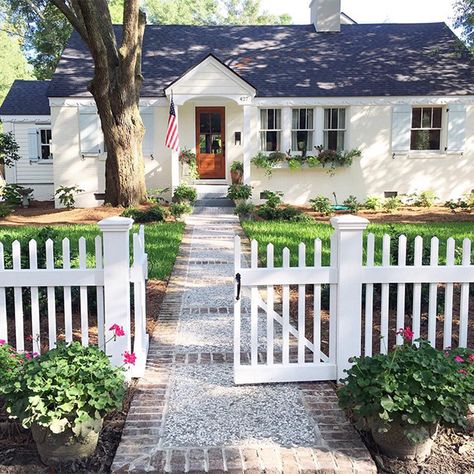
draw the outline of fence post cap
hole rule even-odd
[[[121,232],[125,231],[130,230],[134,221],[132,218],[116,216],[112,217],[106,218],[98,222],[99,227],[102,231],[113,232]]]
[[[338,216],[331,218],[330,222],[333,227],[338,230],[365,230],[369,223],[368,219],[353,215],[348,214],[346,215]]]

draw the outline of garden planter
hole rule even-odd
[[[416,460],[418,462],[422,462],[430,456],[433,443],[437,432],[438,424],[427,424],[408,427],[412,432],[424,436],[421,442],[415,443],[408,438],[405,433],[407,426],[395,421],[387,425],[381,422],[376,421],[372,421],[370,425],[373,438],[382,453],[393,458]],[[381,431],[381,429],[388,427],[388,431]]]
[[[231,176],[232,184],[242,184],[243,180],[243,172],[239,170],[240,171],[237,171],[231,170]]]
[[[89,428],[82,427],[81,432],[79,436],[74,433],[71,428],[67,427],[64,432],[57,434],[53,433],[49,428],[34,424],[31,427],[32,434],[40,457],[43,463],[53,466],[57,464],[83,459],[91,456],[96,449],[102,424],[102,420],[93,428]]]

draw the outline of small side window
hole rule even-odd
[[[38,131],[40,159],[52,159],[51,146],[51,140],[52,136],[51,133],[51,129],[40,129]]]
[[[412,110],[412,118],[411,133],[410,150],[441,150],[442,107],[414,107]]]

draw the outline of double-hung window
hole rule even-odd
[[[323,145],[325,150],[333,150],[340,151],[345,149],[346,119],[346,108],[325,108],[324,111]]]
[[[260,109],[260,129],[261,151],[271,152],[280,151],[281,141],[281,110],[272,108]]]
[[[52,159],[51,146],[51,140],[52,136],[51,133],[51,129],[38,129],[39,151],[39,155],[40,159],[48,160],[46,159]]]
[[[314,123],[313,114],[314,116],[313,109],[304,108],[292,109],[292,124],[291,147],[292,151],[305,153],[313,148]]]
[[[411,135],[410,150],[440,150],[441,146],[442,112],[442,107],[414,107],[412,110],[412,118]]]

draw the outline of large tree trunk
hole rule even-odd
[[[124,0],[124,17],[121,44],[118,48],[107,0],[52,0],[68,19],[87,44],[94,60],[94,76],[89,89],[95,100],[100,118],[107,151],[106,170],[106,185],[105,202],[115,206],[130,206],[143,202],[146,198],[142,144],[144,129],[139,110],[140,91],[142,82],[141,67],[141,54],[146,18],[139,8],[140,0]]]

